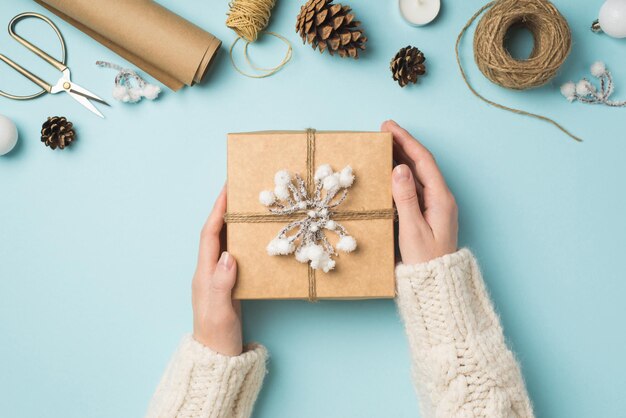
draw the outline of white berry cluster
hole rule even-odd
[[[325,231],[331,231],[339,236],[336,249],[348,253],[354,251],[357,245],[356,240],[350,236],[341,224],[332,219],[333,209],[342,203],[347,195],[347,189],[353,184],[355,177],[351,167],[347,166],[338,172],[334,172],[330,165],[324,164],[317,169],[314,176],[315,188],[311,196],[307,191],[305,183],[298,174],[293,175],[286,170],[277,171],[274,178],[274,190],[261,191],[258,201],[269,208],[270,212],[279,215],[288,215],[301,212],[303,217],[286,225],[268,245],[267,249],[268,255],[288,255],[294,253],[297,261],[308,264],[314,269],[320,269],[327,273],[336,266],[332,256],[337,254],[325,235]]]
[[[561,86],[561,94],[570,102],[577,101],[590,104],[604,104],[613,107],[621,107],[626,106],[626,101],[618,102],[609,99],[614,90],[614,85],[611,73],[607,69],[605,64],[600,61],[593,63],[590,69],[592,75],[600,81],[600,89],[596,88],[588,79],[584,78],[576,83],[570,81]]]
[[[125,84],[116,84],[113,88],[112,94],[115,99],[127,103],[135,103],[139,101],[143,98],[150,100],[153,100],[157,98],[160,92],[160,87],[152,84],[145,83],[143,86],[132,86]]]
[[[112,93],[113,97],[117,100],[127,103],[135,103],[139,101],[143,98],[150,100],[156,99],[161,92],[160,87],[149,83],[142,78],[137,72],[131,69],[124,68],[116,64],[104,61],[97,61],[96,65],[106,68],[110,68],[118,71]]]

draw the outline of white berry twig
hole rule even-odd
[[[335,262],[331,257],[337,253],[323,231],[331,231],[339,236],[336,249],[348,253],[356,249],[356,241],[341,224],[332,219],[333,210],[347,198],[348,188],[352,186],[355,177],[351,167],[347,166],[339,172],[334,172],[330,165],[326,164],[319,167],[314,175],[315,187],[310,196],[304,181],[299,174],[293,175],[286,170],[277,171],[274,179],[275,187],[273,191],[269,190],[260,192],[259,199],[262,204],[268,207],[270,212],[277,215],[287,215],[302,213],[303,218],[291,222],[281,229],[276,236],[267,246],[268,255],[288,255],[294,253],[297,261],[308,264],[314,269],[320,269],[327,273],[335,267]]]
[[[611,74],[607,69],[605,63],[598,61],[591,66],[591,74],[600,81],[600,88],[598,89],[586,78],[581,79],[578,83],[568,82],[561,86],[561,93],[568,101],[572,102],[577,100],[583,103],[592,104],[604,104],[611,107],[622,107],[626,106],[626,101],[614,101],[609,99],[614,91],[614,82]]]

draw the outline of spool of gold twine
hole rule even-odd
[[[505,106],[487,99],[475,90],[469,81],[460,60],[459,47],[464,34],[478,17],[486,11],[480,20],[475,31],[473,48],[475,62],[482,73],[491,81],[500,86],[517,90],[526,90],[544,85],[553,79],[571,51],[571,34],[567,22],[553,4],[547,0],[497,0],[486,4],[474,14],[459,33],[455,47],[457,63],[466,84],[473,94],[490,105],[519,114],[533,117],[550,123],[575,140],[583,141],[554,120],[545,116]],[[532,34],[534,41],[533,50],[527,59],[515,59],[504,46],[507,34],[513,27],[524,27]]]
[[[282,36],[273,32],[261,32],[266,28],[269,23],[272,10],[275,4],[275,0],[232,0],[229,4],[229,11],[226,22],[227,27],[233,29],[238,36],[230,48],[230,55],[231,61],[235,69],[243,75],[253,78],[262,78],[267,77],[275,73],[285,66],[292,56],[292,47],[288,40]],[[268,68],[257,67],[251,61],[248,52],[249,44],[255,42],[259,37],[261,33],[263,33],[274,36],[283,41],[288,47],[287,51],[283,59],[276,67]],[[250,74],[243,71],[237,66],[233,57],[233,50],[238,41],[243,38],[245,41],[244,56],[249,66],[256,70],[266,72],[262,74]]]

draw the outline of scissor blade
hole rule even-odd
[[[75,93],[85,97],[89,99],[93,100],[105,105],[110,106],[108,103],[101,98],[89,91],[73,83],[70,89],[70,93]]]
[[[68,91],[68,94],[77,101],[89,110],[95,114],[102,118],[104,118],[104,116],[86,97],[70,91]]]

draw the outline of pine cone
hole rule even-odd
[[[57,148],[63,149],[71,144],[76,138],[75,132],[73,129],[73,124],[64,117],[52,116],[54,117],[48,117],[47,121],[42,125],[41,136],[41,141],[54,150]]]
[[[403,87],[410,83],[416,83],[419,76],[424,75],[426,71],[424,54],[417,48],[409,45],[398,52],[391,61],[390,66],[393,75],[393,79],[399,83],[400,87]]]
[[[319,46],[320,54],[327,50],[332,55],[338,53],[342,58],[349,56],[358,60],[358,50],[365,50],[366,38],[360,26],[361,22],[354,20],[355,16],[351,13],[351,7],[340,4],[333,4],[333,0],[309,0],[302,8],[297,18],[296,30],[304,41],[311,44],[314,50]]]

